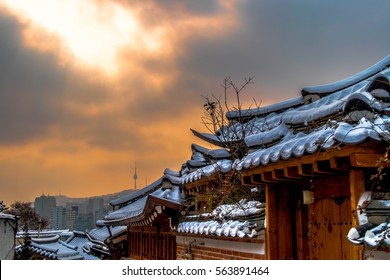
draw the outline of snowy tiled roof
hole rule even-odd
[[[192,150],[202,154],[205,157],[216,160],[221,159],[229,159],[231,156],[229,152],[225,149],[208,149],[196,144],[192,144]]]
[[[243,142],[247,149],[247,155],[240,159],[234,161],[233,168],[237,170],[247,169],[307,154],[311,154],[320,150],[325,150],[341,143],[346,144],[360,144],[370,139],[376,141],[389,140],[390,106],[390,55],[373,66],[351,77],[336,83],[320,86],[307,87],[302,90],[302,96],[276,104],[260,108],[238,111],[227,112],[227,118],[237,120],[227,127],[223,127],[219,130],[218,135],[193,131],[198,137],[211,143],[223,147],[225,142]],[[200,178],[193,174],[191,180]]]
[[[0,213],[0,219],[14,220],[17,218],[13,215],[3,213]]]
[[[323,94],[321,98],[313,102],[289,109],[279,114],[274,113],[264,116],[256,117],[246,123],[240,124],[242,131],[251,126],[251,134],[246,136],[243,140],[248,149],[248,154],[243,158],[234,162],[233,167],[237,170],[247,169],[274,162],[313,153],[319,150],[325,150],[341,143],[346,144],[360,144],[370,139],[376,141],[389,140],[389,127],[390,119],[388,115],[390,104],[390,88],[389,84],[390,70],[386,69],[375,76],[362,80],[358,80],[356,84],[352,84],[347,87],[328,95]],[[378,84],[378,80],[383,81]]]
[[[96,228],[88,232],[89,237],[94,241],[99,241],[103,243],[109,238],[115,236],[119,235],[126,232],[128,227],[124,226],[108,226],[103,226],[105,227]]]
[[[325,85],[319,86],[314,86],[306,87],[302,89],[302,95],[315,94],[324,95],[339,91],[358,83],[371,77],[379,73],[386,68],[390,67],[390,56],[387,57],[380,61],[374,65],[359,73],[355,75],[341,81]]]
[[[150,223],[161,213],[161,209],[168,207],[179,208],[181,200],[181,192],[180,187],[181,181],[179,172],[174,172],[168,169],[166,169],[163,176],[158,180],[137,193],[132,194],[131,198],[128,196],[125,198],[118,199],[116,203],[120,200],[120,208],[107,214],[102,222],[103,224],[110,225],[127,225],[133,223],[144,221]]]
[[[87,247],[88,248],[91,243],[86,233],[74,231],[65,242],[66,243],[75,247],[81,256],[82,255],[85,260],[99,260],[99,258],[93,255],[89,254],[85,248]]]
[[[40,255],[45,258],[51,259],[64,260],[80,260],[85,258],[77,251],[76,246],[68,244],[61,240],[59,234],[53,237],[41,238],[32,238],[28,249],[35,253]],[[19,246],[15,248],[17,252],[23,248]]]
[[[140,197],[144,196],[154,191],[160,186],[162,181],[162,177],[144,188],[137,191],[111,201],[110,204],[113,206],[120,206],[128,203],[139,198]]]
[[[209,177],[219,171],[219,172],[226,173],[232,170],[232,166],[233,162],[230,160],[219,160],[214,163],[210,163],[191,172],[182,175],[181,182],[184,184],[196,181],[202,178],[203,177]]]
[[[258,236],[264,230],[265,222],[265,204],[257,201],[250,201],[242,200],[236,204],[226,204],[218,207],[209,213],[204,213],[200,215],[186,216],[184,221],[179,224],[177,230],[180,233],[186,233],[213,236],[238,237],[242,238],[247,237],[252,238]]]

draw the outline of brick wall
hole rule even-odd
[[[197,260],[260,260],[265,259],[264,246],[263,240],[258,240],[255,242],[241,242],[234,240],[222,240],[202,238],[198,238],[179,236],[176,241],[177,243],[177,252],[176,256],[178,260],[192,259]]]

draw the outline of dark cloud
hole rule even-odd
[[[263,88],[280,90],[280,96],[272,96],[277,99],[290,98],[298,95],[301,87],[312,84],[332,82],[353,74],[370,66],[390,53],[390,38],[383,36],[390,25],[390,19],[385,11],[390,8],[390,3],[383,1],[272,1],[239,1],[237,14],[240,25],[217,38],[209,38],[205,36],[189,37],[183,44],[187,54],[179,61],[184,72],[193,71],[195,76],[202,75],[216,78],[230,75],[238,79],[254,75],[259,92]]]
[[[0,142],[11,144],[24,143],[34,139],[46,137],[50,133],[50,129],[55,126],[74,125],[80,122],[79,116],[75,116],[72,111],[67,108],[69,101],[86,105],[90,103],[102,103],[105,99],[101,86],[88,81],[88,77],[82,77],[79,73],[59,65],[59,60],[55,53],[35,51],[24,46],[21,35],[24,26],[13,18],[0,12],[0,23],[2,27],[0,33],[0,126],[1,132],[0,137]]]
[[[1,28],[0,35],[1,40],[0,47],[0,129],[1,127],[0,141],[4,142],[18,142],[45,132],[47,125],[57,120],[56,109],[56,99],[55,95],[59,96],[54,90],[59,84],[63,84],[63,77],[57,70],[56,63],[54,55],[35,53],[23,48],[20,35],[21,25],[10,17],[0,13],[0,24]],[[53,89],[53,94],[47,94],[50,89]]]
[[[137,48],[124,47],[117,56],[120,63],[119,75],[112,80],[103,78],[96,69],[79,69],[70,60],[62,64],[57,51],[41,51],[25,45],[22,34],[29,22],[22,24],[4,12],[0,13],[0,149],[14,144],[21,145],[27,155],[32,142],[42,140],[50,142],[48,147],[35,147],[37,155],[14,159],[12,170],[17,175],[20,165],[34,176],[20,178],[20,186],[29,181],[63,186],[61,175],[64,169],[62,165],[56,170],[58,177],[45,178],[47,171],[43,166],[47,156],[79,157],[104,155],[111,158],[99,161],[99,173],[126,169],[127,156],[119,158],[118,154],[129,154],[129,164],[136,158],[151,182],[165,167],[178,168],[190,153],[190,142],[198,140],[190,135],[189,128],[200,127],[202,113],[203,95],[223,95],[221,83],[226,76],[239,83],[246,77],[255,76],[255,82],[244,94],[246,99],[269,103],[296,97],[303,86],[333,82],[354,74],[370,66],[390,53],[390,39],[388,35],[390,2],[384,0],[362,1],[302,1],[277,0],[257,1],[197,1],[167,0],[127,1],[117,0],[125,7],[132,9],[144,30],[151,33],[160,28],[164,30],[161,51],[143,50]],[[79,188],[88,181],[83,172],[69,168],[67,177],[77,176],[73,182],[74,188]],[[10,176],[2,185],[17,185]],[[108,0],[96,0],[103,7]],[[93,176],[95,170],[88,170],[88,175]],[[85,166],[91,163],[85,158]]]

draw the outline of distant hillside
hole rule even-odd
[[[55,196],[57,206],[66,206],[66,203],[70,202],[77,203],[86,203],[89,198],[103,198],[105,204],[107,204],[114,199],[124,196],[133,192],[135,190],[125,190],[115,193],[98,196],[89,197],[77,198],[73,198],[62,195]]]

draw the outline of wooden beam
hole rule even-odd
[[[354,167],[359,167],[374,168],[378,167],[378,166],[380,162],[380,158],[384,155],[382,154],[368,154],[355,153],[350,156],[351,165]],[[390,164],[385,165],[388,166],[390,166]]]
[[[295,179],[302,179],[302,177],[298,172],[298,166],[287,166],[285,167],[284,168],[284,174],[286,178]]]
[[[262,172],[261,175],[261,180],[266,183],[277,183],[277,182],[272,176],[272,171],[265,171],[267,172]]]
[[[330,160],[320,160],[322,161],[317,161],[313,162],[313,169],[314,173],[318,174],[329,175],[335,175],[340,174],[341,171],[339,171],[336,169],[332,169]]]
[[[331,169],[335,169],[345,171],[349,171],[351,167],[350,160],[350,158],[348,157],[336,157],[330,159],[330,167]]]
[[[292,167],[300,167],[303,163],[303,165],[310,164],[317,161],[330,160],[335,158],[339,158],[341,159],[339,163],[345,170],[349,170],[348,168],[349,163],[343,165],[343,161],[351,155],[354,154],[370,154],[383,155],[385,151],[385,145],[379,145],[376,143],[366,143],[358,145],[343,146],[339,149],[330,149],[326,151],[303,156],[298,158],[292,157],[287,160],[280,160],[274,163],[272,162],[266,165],[260,165],[260,166],[245,170],[242,170],[242,173],[248,175],[253,174],[257,174],[263,172],[269,171],[270,172],[275,169],[282,169],[287,166]],[[300,174],[303,176],[312,176],[311,171],[310,174]],[[333,168],[335,163],[340,160],[336,160],[337,161],[333,161]]]

